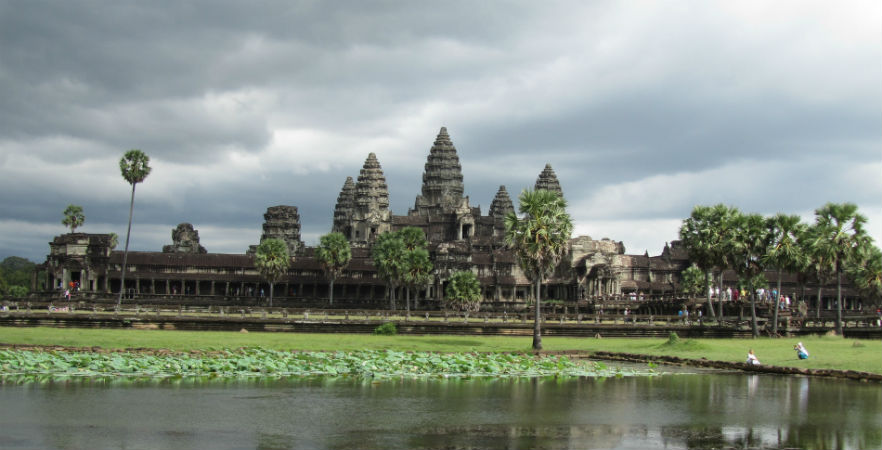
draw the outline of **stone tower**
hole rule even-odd
[[[355,205],[355,196],[356,186],[352,177],[347,177],[338,197],[334,212],[332,232],[339,232],[350,239],[352,234],[351,225],[351,221],[353,216]]]
[[[464,190],[462,170],[456,150],[448,134],[446,127],[442,127],[432,146],[424,168],[422,191],[417,197],[413,211],[422,216],[427,216],[447,212],[462,206]]]
[[[294,256],[298,251],[304,247],[300,234],[301,227],[299,213],[296,206],[279,205],[277,206],[269,207],[264,215],[263,234],[261,235],[260,242],[270,238],[280,239],[286,243],[288,247],[289,255]],[[247,253],[253,255],[256,251],[257,245],[251,245]]]
[[[180,253],[203,254],[208,252],[200,243],[198,231],[194,229],[193,225],[189,223],[182,223],[172,230],[172,236],[173,244],[163,246],[162,253]]]
[[[499,189],[491,204],[489,212],[489,216],[496,218],[503,218],[510,212],[515,212],[513,203],[506,190],[505,185],[499,187]]]
[[[539,175],[535,184],[535,190],[543,189],[556,192],[560,194],[563,198],[563,193],[560,184],[552,167],[550,164],[546,164],[544,169]]]
[[[374,241],[378,235],[391,230],[391,213],[389,209],[389,198],[388,187],[381,167],[374,153],[370,153],[363,166],[354,189],[354,197],[353,202],[354,206],[349,224],[350,229],[349,240],[354,245],[366,245]]]

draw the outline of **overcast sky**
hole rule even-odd
[[[451,1],[440,2],[208,1],[0,1],[0,258],[15,255],[43,262],[52,236],[65,233],[61,213],[69,203],[83,206],[87,218],[81,232],[125,234],[131,188],[121,177],[117,163],[127,149],[138,148],[150,155],[153,173],[137,187],[131,249],[159,252],[179,222],[192,222],[209,252],[240,253],[259,240],[266,207],[292,204],[300,210],[304,242],[313,244],[330,229],[335,200],[347,176],[357,176],[369,152],[375,152],[385,172],[394,214],[406,214],[419,192],[426,156],[441,126],[447,127],[461,160],[466,193],[485,215],[498,187],[504,184],[513,197],[532,184],[547,162],[556,169],[578,234],[624,241],[628,253],[658,254],[696,204],[725,203],[749,212],[801,214],[809,221],[824,202],[857,202],[878,245],[882,219],[882,1],[667,1],[663,2]]]

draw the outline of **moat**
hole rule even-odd
[[[333,377],[243,380],[169,379],[158,380],[86,379],[0,383],[0,447],[7,449],[41,448],[214,449],[363,448],[585,448],[590,449],[785,448],[882,449],[882,385],[814,378],[730,373],[683,373],[649,377],[608,378],[381,380]]]

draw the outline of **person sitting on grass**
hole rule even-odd
[[[746,363],[752,365],[760,365],[760,362],[754,353],[755,352],[751,349],[750,348],[748,354],[747,358]]]
[[[798,358],[802,360],[803,359],[807,359],[809,355],[808,351],[807,350],[802,343],[803,342],[798,342],[798,343],[795,347],[794,345],[794,350],[796,350]]]

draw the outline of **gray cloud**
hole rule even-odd
[[[155,171],[138,189],[135,220],[145,228],[137,243],[155,251],[168,241],[171,228],[185,220],[204,230],[202,243],[211,251],[241,251],[259,239],[262,214],[269,205],[292,204],[300,208],[304,236],[315,237],[329,229],[335,199],[346,176],[356,176],[368,152],[376,152],[386,173],[394,212],[404,214],[419,191],[425,157],[440,126],[447,126],[461,155],[467,196],[486,210],[500,184],[513,196],[533,183],[546,162],[553,165],[582,229],[595,225],[624,233],[607,237],[638,242],[652,250],[675,237],[666,228],[696,203],[726,202],[755,211],[809,211],[827,201],[854,201],[875,211],[881,207],[879,178],[864,169],[878,167],[882,102],[879,30],[882,8],[874,2],[851,1],[836,3],[774,2],[629,4],[612,2],[512,2],[504,3],[447,2],[442,6],[413,2],[113,2],[31,2],[0,3],[0,202],[6,231],[27,228],[20,239],[0,239],[0,256],[15,254],[41,260],[52,234],[62,233],[60,213],[69,202],[85,206],[88,232],[125,231],[129,188],[119,177],[116,163],[125,150],[139,147],[152,157]]]

